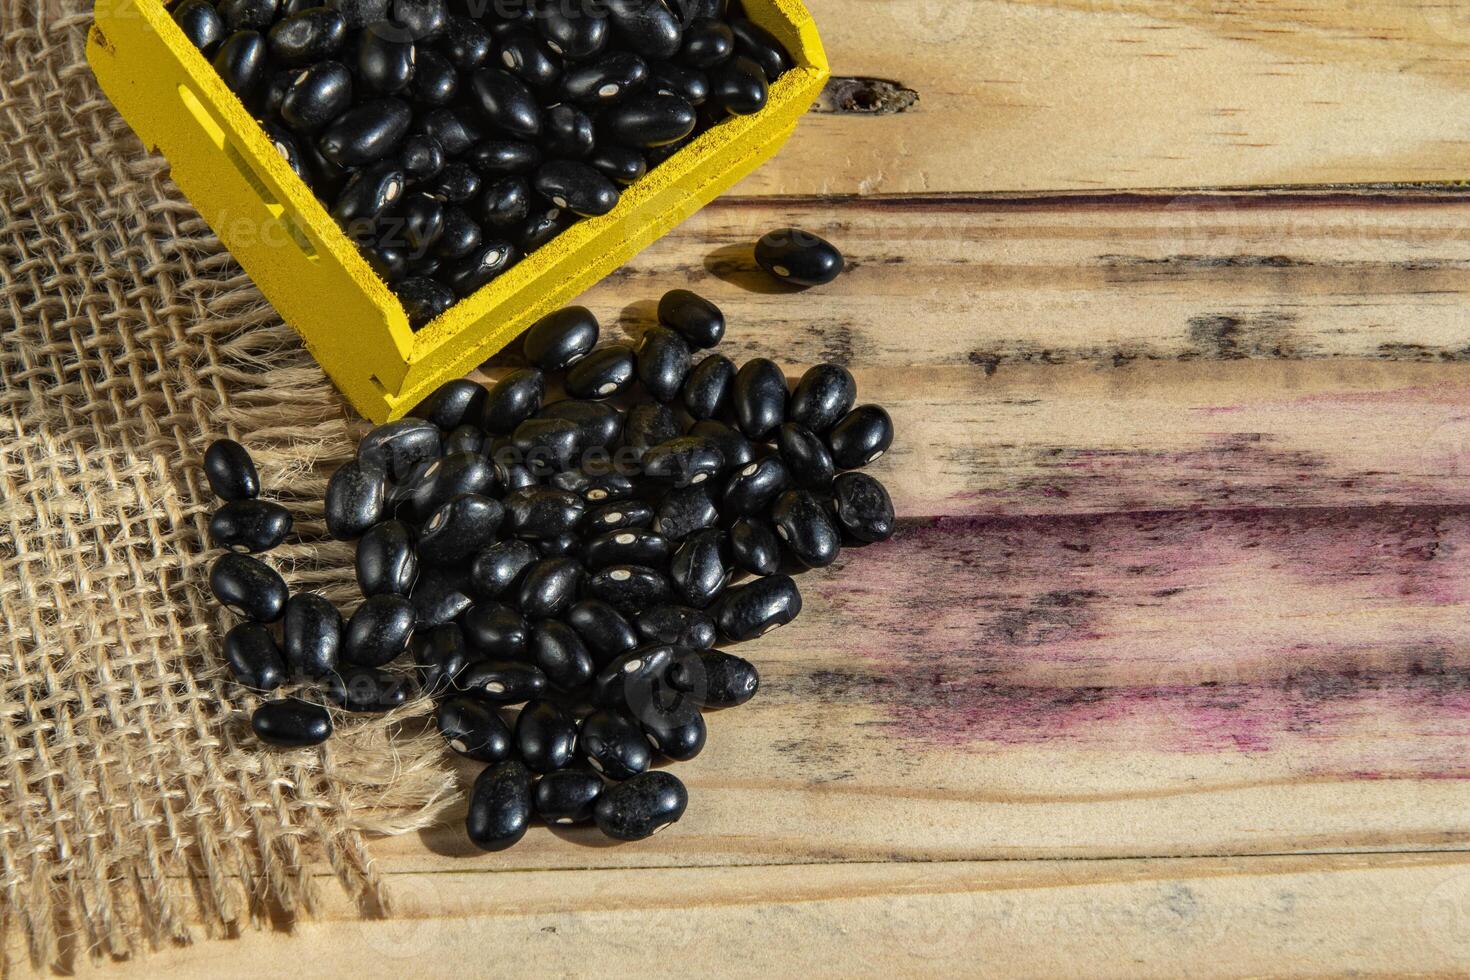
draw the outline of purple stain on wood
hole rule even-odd
[[[1310,746],[1340,771],[1470,775],[1460,744],[1470,728],[1470,507],[1424,507],[1113,514],[1054,517],[959,517],[906,525],[891,542],[866,548],[837,577],[806,584],[854,627],[844,640],[871,669],[851,683],[850,697],[878,705],[895,736],[978,751],[1001,745],[1055,743],[1140,751],[1257,753]]]

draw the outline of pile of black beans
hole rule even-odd
[[[402,420],[376,427],[329,482],[324,516],[332,537],[357,541],[355,573],[365,599],[345,624],[319,595],[287,597],[279,576],[257,560],[233,553],[218,559],[212,581],[219,599],[251,620],[229,633],[225,657],[240,682],[265,690],[289,673],[321,680],[328,699],[351,711],[381,711],[403,703],[414,687],[437,699],[437,725],[451,750],[488,765],[473,785],[467,827],[475,845],[493,851],[519,841],[533,814],[558,825],[592,820],[611,838],[639,840],[680,818],[688,798],[676,776],[649,768],[657,759],[688,760],[706,744],[704,709],[738,706],[756,694],[757,668],[721,647],[753,639],[796,618],[802,599],[791,573],[833,563],[842,544],[882,541],[894,532],[894,510],[883,484],[858,469],[883,455],[893,440],[892,420],[878,405],[857,405],[854,379],[836,363],[813,366],[790,391],[782,369],[764,357],[737,364],[715,352],[694,363],[693,351],[718,345],[726,329],[721,310],[691,291],[666,293],[640,343],[597,346],[600,324],[585,307],[564,308],[533,325],[524,337],[525,366],[484,387],[468,379],[448,382]],[[295,698],[262,703],[253,721],[260,738],[282,746],[318,743],[332,731],[326,710]],[[243,450],[231,442],[210,448],[209,473],[223,497],[254,487]],[[267,533],[231,520],[215,537],[220,544],[258,550],[279,539],[279,518]],[[264,624],[284,617],[282,655]],[[410,660],[412,675],[389,667]]]
[[[713,124],[764,108],[770,84],[793,65],[778,41],[722,0],[173,0],[171,15],[258,120],[282,156],[322,201],[401,300],[415,329],[482,287],[579,219],[610,212],[625,188]]]

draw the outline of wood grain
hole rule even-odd
[[[1300,0],[1296,2],[1133,0],[811,0],[836,75],[881,78],[918,94],[904,112],[853,111],[810,115],[775,161],[740,184],[737,193],[871,194],[1456,181],[1470,173],[1463,121],[1470,112],[1470,21],[1462,6],[1440,0]]]

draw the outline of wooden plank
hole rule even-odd
[[[1470,112],[1470,22],[1458,6],[1437,0],[1303,0],[1299,2],[1122,0],[1102,4],[1078,0],[810,0],[837,76],[877,78],[889,86],[844,81],[825,106],[850,110],[811,115],[773,163],[747,179],[736,193],[894,193],[1226,186],[1464,180],[1469,174],[1462,121]]]
[[[1184,963],[1200,976],[1363,973],[1452,974],[1470,968],[1465,916],[1470,906],[1470,862],[1458,855],[1348,857],[1324,855],[1296,858],[840,865],[784,868],[510,873],[391,874],[398,916],[390,921],[364,920],[338,896],[328,898],[322,921],[300,924],[292,934],[267,930],[246,933],[234,941],[173,948],[131,963],[80,964],[79,976],[137,977],[167,975],[256,978],[265,964],[290,962],[290,970],[315,976],[352,977],[421,972],[431,963],[465,975],[814,976],[1176,976]]]

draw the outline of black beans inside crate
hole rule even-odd
[[[268,0],[173,0],[172,17],[256,118],[291,168],[303,178],[399,298],[416,330],[583,218],[608,213],[629,187],[698,135],[731,116],[758,113],[766,104],[769,86],[795,63],[775,39],[745,18],[738,0],[331,0],[309,4]],[[724,328],[680,295],[667,325],[694,346],[711,346]],[[829,263],[814,273],[804,265],[788,270],[799,277],[836,273]],[[597,388],[619,385],[617,375],[596,376]]]

